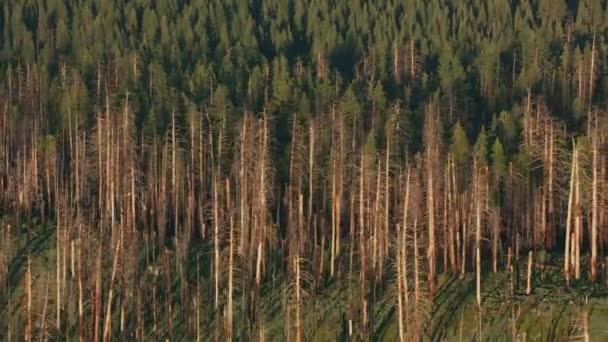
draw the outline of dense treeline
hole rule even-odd
[[[477,302],[481,309],[482,272],[510,271],[521,257],[528,261],[526,293],[530,293],[533,270],[550,253],[562,255],[564,280],[608,284],[608,174],[607,62],[608,8],[606,1],[505,0],[359,1],[276,0],[180,1],[21,0],[4,2],[0,8],[0,230],[0,335],[29,340],[40,337],[88,340],[169,338],[262,340],[267,334],[262,296],[276,286],[283,286],[284,339],[302,341],[316,322],[304,319],[303,311],[318,292],[335,283],[348,284],[348,300],[343,311],[350,335],[361,339],[373,336],[374,304],[384,300],[394,304],[400,340],[422,340],[440,273],[455,276],[476,272]]]

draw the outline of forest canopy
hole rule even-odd
[[[204,1],[18,1],[5,2],[1,9],[1,76],[15,85],[28,86],[28,69],[36,79],[35,97],[44,116],[44,129],[53,134],[66,125],[65,110],[73,106],[85,125],[91,125],[95,114],[104,106],[104,94],[110,93],[112,104],[122,101],[126,91],[130,91],[139,129],[164,130],[173,107],[181,118],[190,110],[208,110],[215,120],[225,116],[233,123],[246,111],[258,113],[266,108],[283,117],[296,112],[305,119],[318,115],[352,92],[364,109],[359,113],[369,131],[375,115],[379,131],[395,103],[410,111],[419,111],[430,98],[439,95],[441,104],[450,115],[449,126],[459,119],[472,137],[500,111],[513,109],[529,91],[543,98],[554,114],[575,128],[590,105],[601,105],[606,91],[603,69],[605,58],[606,4],[599,0],[569,1],[373,1]],[[594,53],[597,59],[591,71],[590,61]],[[22,100],[23,93],[12,94]]]

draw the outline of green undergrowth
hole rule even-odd
[[[567,287],[560,267],[564,260],[558,255],[544,259],[545,267],[535,266],[530,295],[526,294],[526,263],[523,257],[515,266],[513,272],[484,270],[482,281],[482,306],[476,304],[475,274],[471,272],[464,276],[443,274],[439,278],[425,331],[425,341],[502,341],[521,340],[550,341],[582,338],[587,332],[590,341],[608,341],[608,293],[602,284],[589,285],[586,274],[579,280],[573,280]],[[22,330],[24,322],[24,278],[28,254],[31,260],[34,303],[40,303],[45,299],[52,308],[55,270],[55,236],[53,228],[38,227],[30,230],[18,240],[3,241],[3,249],[8,257],[3,291],[0,295],[0,340],[5,340],[7,328]],[[157,293],[158,303],[164,303],[168,295],[174,307],[171,332],[167,327],[165,310],[159,307],[157,331],[146,329],[146,338],[150,340],[167,339],[190,340],[195,333],[188,325],[193,315],[178,308],[190,304],[196,290],[202,300],[200,316],[200,334],[204,340],[216,340],[223,316],[214,314],[209,264],[190,257],[185,263],[182,277],[175,271],[170,291]],[[349,303],[358,303],[359,295],[358,273],[353,274],[352,282],[347,272],[343,271],[333,279],[317,276],[318,283],[306,284],[302,304],[302,319],[304,339],[308,341],[348,341],[348,322],[353,310]],[[294,336],[294,326],[285,324],[293,321],[293,310],[288,310],[288,290],[285,275],[275,270],[260,290],[258,317],[267,341],[281,341]],[[396,319],[396,303],[391,294],[392,285],[390,280],[383,286],[379,286],[375,298],[370,304],[370,330],[367,335],[371,341],[398,341],[398,325]],[[236,340],[247,340],[253,330],[246,326],[245,296],[237,287],[235,291],[234,326]],[[65,317],[61,333],[49,329],[48,337],[67,339],[78,338],[75,317]],[[192,246],[191,255],[204,255],[209,253],[208,246]],[[138,264],[141,269],[148,268],[143,250]],[[144,324],[148,329],[151,324],[150,310],[144,314]],[[104,289],[108,286],[109,272],[104,264]],[[127,327],[134,327],[133,316],[127,313]],[[181,302],[180,291],[185,291],[188,302]],[[90,310],[90,298],[85,298],[85,311]],[[115,298],[120,298],[122,289],[117,285]],[[179,279],[184,279],[189,284],[185,290]],[[197,277],[202,280],[199,288],[195,287]],[[151,293],[145,289],[142,295],[150,297]],[[53,324],[51,318],[47,317],[49,327]],[[42,298],[50,290],[49,299]],[[118,309],[114,320],[119,321]],[[76,305],[71,300],[67,305]],[[117,330],[118,322],[112,327]],[[118,332],[113,336],[120,339]]]

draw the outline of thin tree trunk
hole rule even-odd
[[[56,256],[56,329],[61,331],[61,279],[60,275],[61,265],[61,242],[60,237],[61,227],[60,222],[59,215],[57,215],[57,233]]]
[[[591,57],[589,75],[589,92],[588,107],[590,111],[591,107],[593,96],[594,87],[595,75],[595,70],[596,48],[596,37],[595,30],[593,34],[592,46]]]
[[[374,273],[373,276],[374,280],[376,278],[378,270],[378,251],[379,253],[378,242],[380,233],[379,230],[378,214],[380,210],[381,193],[380,189],[381,181],[380,162],[377,163],[376,180],[376,189],[374,203],[374,208],[372,213],[373,221],[372,225],[373,229],[372,236],[372,269]],[[373,285],[375,287],[375,280]]]
[[[85,331],[84,312],[83,293],[84,295],[83,283],[83,279],[82,252],[82,236],[81,232],[83,227],[79,224],[78,250],[77,255],[77,265],[78,273],[77,271],[78,291],[78,302],[79,324],[79,339],[81,342],[85,340]]]
[[[180,236],[179,231],[179,226],[178,222],[179,218],[178,211],[179,211],[178,204],[178,199],[177,174],[176,164],[177,160],[176,131],[175,111],[174,108],[172,112],[171,133],[171,182],[173,198],[174,222],[174,226],[175,236],[178,237]]]
[[[390,168],[391,139],[388,139],[387,144],[385,171],[385,175],[384,198],[385,201],[384,206],[384,215],[383,236],[382,240],[384,249],[382,254],[379,273],[381,277],[384,273],[383,269],[384,265],[384,258],[388,255],[389,239],[390,217],[390,201],[391,197],[390,195],[391,191],[390,186],[391,183]]]
[[[311,119],[309,129],[309,141],[308,172],[308,205],[307,224],[310,230],[312,222],[313,212],[313,202],[314,188],[315,166],[315,138],[316,140],[315,132],[314,121]]]
[[[437,138],[437,121],[433,109],[429,103],[426,110],[425,131],[426,138],[425,139],[426,149],[425,153],[426,157],[426,175],[427,179],[426,200],[427,219],[428,239],[428,247],[427,251],[428,267],[429,297],[432,303],[435,278],[435,264],[436,260],[435,245],[435,183],[436,154]]]
[[[573,153],[571,166],[570,185],[569,190],[568,205],[566,223],[565,245],[564,260],[564,275],[567,283],[569,286],[570,274],[570,266],[572,262],[570,258],[571,254],[571,235],[571,226],[573,213],[574,201],[574,196],[575,174],[577,166],[577,147],[574,143],[573,149]]]
[[[215,174],[213,178],[213,219],[214,231],[213,236],[214,244],[213,242],[214,249],[213,256],[214,288],[214,309],[217,311],[219,308],[219,291],[220,293],[219,284],[219,261],[220,257],[219,234],[219,224],[220,226],[219,217],[219,201],[218,178],[217,171],[214,171]]]
[[[403,302],[403,291],[404,293],[403,284],[403,251],[404,247],[401,236],[402,234],[401,229],[401,225],[397,224],[398,243],[397,244],[397,259],[396,263],[397,275],[397,293],[398,315],[398,324],[399,342],[405,342],[404,329],[404,316],[405,310]]]
[[[550,121],[549,146],[549,154],[548,177],[548,199],[549,231],[549,235],[548,248],[554,248],[555,242],[556,232],[554,212],[555,208],[554,189],[555,175],[554,177],[555,161],[555,157],[554,153],[555,149],[554,144],[555,146],[554,126],[552,121]]]
[[[303,196],[300,192],[299,197],[298,222],[296,234],[296,245],[295,249],[296,253],[295,259],[296,281],[296,337],[295,342],[302,342],[302,330],[301,307],[302,306],[301,299],[301,293],[302,289],[301,278],[302,280],[301,270],[300,253],[303,224]]]
[[[229,233],[229,250],[228,273],[227,315],[226,322],[226,331],[227,329],[226,339],[231,342],[233,338],[233,277],[234,262],[233,258],[234,250],[234,232],[233,215],[231,214],[230,203],[230,182],[228,178],[226,180],[226,193],[228,208],[227,206],[227,211],[230,218]]]
[[[32,303],[31,272],[31,258],[32,257],[28,256],[27,261],[27,267],[24,279],[25,285],[25,291],[27,295],[27,310],[26,308],[27,317],[24,336],[25,341],[30,342],[32,339]]]
[[[331,151],[332,149],[332,162],[331,189],[332,197],[331,204],[332,208],[331,217],[332,226],[331,239],[330,269],[330,277],[333,277],[334,273],[334,268],[336,253],[337,227],[337,186],[337,165],[338,161],[337,160],[335,149],[332,144]]]
[[[500,237],[499,235],[500,215],[497,211],[493,214],[492,231],[492,259],[493,273],[497,273],[498,269],[497,263],[498,255],[498,241]]]
[[[419,338],[421,324],[419,314],[419,306],[421,295],[420,277],[419,272],[420,272],[418,246],[417,227],[417,216],[414,220],[413,233],[413,245],[414,253],[413,257],[414,265],[414,315],[413,340],[418,340]]]
[[[365,246],[366,242],[365,225],[365,200],[364,196],[365,184],[364,180],[366,171],[364,167],[365,165],[365,157],[363,153],[361,153],[361,159],[359,181],[359,245],[360,267],[360,300],[361,320],[362,332],[366,331],[367,320],[366,311],[366,288],[365,284],[366,280],[366,259]]]
[[[597,258],[598,222],[598,151],[597,140],[598,138],[597,125],[596,121],[595,131],[592,137],[592,152],[593,156],[592,161],[592,202],[591,225],[591,281],[594,282],[597,280]]]
[[[49,295],[49,291],[50,275],[47,274],[46,281],[46,285],[44,301],[42,310],[41,319],[41,324],[39,334],[39,341],[41,342],[45,341],[46,329],[46,320]]]
[[[101,260],[102,256],[101,252],[102,250],[101,246],[101,242],[99,242],[99,248],[98,246],[97,256],[95,276],[95,293],[93,309],[94,332],[93,337],[94,335],[93,341],[98,342],[99,340],[100,317],[101,305],[102,277]]]
[[[266,228],[266,163],[269,133],[268,132],[266,112],[265,111],[262,120],[262,138],[261,147],[262,151],[260,162],[261,167],[259,179],[260,183],[259,203],[260,206],[259,211],[259,223],[257,241],[257,251],[256,274],[256,285],[258,288],[261,286],[262,276],[263,251]]]
[[[476,212],[475,215],[475,232],[476,236],[475,241],[476,272],[476,297],[478,306],[481,310],[481,250],[480,246],[481,242],[481,209],[480,186],[479,172],[476,177],[475,194],[476,192],[475,207]]]
[[[110,335],[112,316],[112,306],[114,283],[118,266],[118,260],[121,247],[123,239],[123,227],[120,227],[119,238],[115,247],[113,263],[109,286],[108,297],[107,296],[106,308],[105,321],[103,337],[104,342],[110,339],[109,335]]]
[[[534,251],[530,250],[528,256],[527,276],[526,295],[530,295],[532,290],[531,283],[532,279],[533,265],[533,252]]]
[[[247,248],[245,246],[248,235],[248,228],[246,224],[247,217],[246,210],[246,205],[248,189],[247,177],[245,175],[245,152],[248,130],[249,117],[245,116],[243,119],[242,130],[240,137],[240,145],[239,168],[239,173],[240,209],[239,207],[240,212],[239,216],[240,222],[239,227],[240,231],[239,238],[240,238],[239,245],[239,252],[242,256]]]
[[[575,214],[575,233],[574,250],[575,272],[575,279],[580,279],[580,250],[582,235],[582,210],[580,200],[580,183],[579,172],[578,159],[576,162],[577,164],[575,170],[575,204],[574,208]]]

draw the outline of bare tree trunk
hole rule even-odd
[[[360,267],[360,299],[361,321],[362,330],[366,331],[367,320],[366,309],[366,259],[365,246],[366,242],[365,225],[365,199],[364,195],[365,189],[365,157],[363,153],[361,155],[359,181],[359,245]]]
[[[555,145],[554,126],[552,121],[550,121],[549,146],[548,181],[548,205],[549,227],[549,240],[547,245],[550,249],[554,248],[556,235],[555,228],[555,217],[554,213],[555,209],[555,200],[554,196],[555,178],[554,172],[555,166]]]
[[[152,318],[153,323],[152,325],[152,329],[153,335],[156,335],[157,329],[157,320],[158,314],[156,294],[156,285],[155,282],[152,286],[152,313],[153,311]]]
[[[56,256],[56,329],[60,331],[61,329],[61,269],[61,241],[60,237],[61,233],[61,228],[59,216],[59,212],[57,215],[57,233]]]
[[[593,153],[592,162],[592,202],[591,225],[591,235],[590,239],[591,245],[591,281],[594,282],[597,280],[597,258],[598,222],[598,146],[597,142],[598,138],[597,125],[597,119],[595,125],[595,131],[592,137],[592,155]]]
[[[429,169],[428,178],[427,208],[428,210],[428,228],[429,236],[428,234],[429,243],[428,247],[427,256],[429,264],[429,276],[430,296],[433,296],[435,269],[435,233],[434,210],[434,192],[433,177],[431,169]]]
[[[354,281],[353,277],[354,269],[354,265],[355,243],[356,239],[355,224],[356,226],[355,217],[356,208],[355,204],[356,190],[354,187],[356,180],[355,176],[351,174],[351,184],[353,185],[353,189],[350,192],[350,203],[349,207],[350,211],[350,217],[349,230],[350,237],[349,266],[348,299],[350,312],[349,319],[349,337],[352,336],[352,322],[355,315],[355,304],[353,298],[353,289]]]
[[[405,246],[403,245],[401,237],[403,233],[401,231],[401,225],[397,223],[397,229],[398,239],[396,256],[397,260],[396,262],[397,276],[397,293],[398,315],[398,325],[399,341],[404,342],[405,340],[404,330],[405,314],[406,308],[404,308],[403,297],[403,291],[404,293],[403,284],[403,254],[404,254],[403,250]]]
[[[527,276],[526,295],[530,295],[532,290],[531,283],[532,279],[533,265],[533,251],[531,250],[530,249],[528,257]]]
[[[429,295],[432,302],[434,289],[435,275],[435,264],[436,260],[435,243],[435,170],[437,165],[436,160],[437,134],[437,122],[432,106],[428,104],[425,123],[426,167],[427,184],[426,195],[427,222],[428,236],[428,247],[427,251],[428,267]]]
[[[179,218],[178,211],[179,211],[178,204],[178,191],[177,182],[176,155],[177,151],[176,142],[176,129],[175,112],[174,108],[172,112],[171,135],[171,183],[173,198],[173,206],[174,226],[175,236],[178,237],[180,236],[179,231],[179,226],[178,222]]]
[[[384,273],[383,269],[384,265],[384,258],[388,255],[389,239],[390,217],[390,210],[391,188],[390,190],[391,182],[390,170],[391,166],[390,164],[391,142],[389,138],[387,141],[386,159],[385,170],[384,201],[384,215],[383,236],[382,240],[384,249],[382,255],[380,265],[380,273],[381,278]]]
[[[266,112],[265,111],[262,120],[262,139],[260,148],[262,149],[260,163],[261,167],[259,175],[260,188],[259,199],[259,225],[257,235],[257,251],[256,274],[256,284],[259,289],[262,279],[262,269],[264,246],[265,233],[267,228],[266,225],[266,186],[267,188],[266,171],[268,140],[269,132],[268,132]]]
[[[162,264],[164,280],[164,287],[163,292],[167,293],[171,292],[172,276],[172,269],[170,265],[170,256],[169,252],[166,248],[162,253]],[[165,296],[165,321],[167,334],[170,340],[172,339],[173,331],[173,315],[172,296]]]
[[[214,167],[213,186],[213,220],[214,230],[213,237],[214,255],[213,259],[214,285],[214,308],[217,312],[219,308],[219,295],[220,291],[219,286],[219,265],[220,261],[219,228],[220,223],[219,212],[219,199],[218,178],[217,171]]]
[[[102,256],[101,251],[101,242],[99,242],[98,252],[96,265],[95,278],[96,278],[95,285],[95,293],[93,309],[94,333],[94,337],[93,341],[98,342],[99,340],[100,313],[101,309],[101,305],[102,277],[101,261]]]
[[[405,323],[409,322],[408,318],[409,300],[407,270],[407,226],[409,209],[410,187],[410,168],[408,167],[407,169],[405,185],[405,193],[403,202],[402,225],[397,224],[398,236],[397,252],[398,288],[399,323],[399,336],[401,342],[405,341]]]
[[[336,247],[335,254],[337,258],[340,253],[341,222],[342,208],[343,187],[344,179],[343,181],[344,156],[345,152],[344,145],[345,141],[344,132],[344,126],[343,115],[340,111],[339,116],[339,129],[338,136],[339,142],[338,146],[340,159],[338,173],[338,188],[337,195],[336,218]]]
[[[393,55],[392,59],[393,63],[393,77],[396,83],[399,84],[400,82],[400,72],[399,65],[400,67],[399,54],[399,49],[397,44],[393,48]]]
[[[303,222],[303,195],[299,193],[298,226],[297,225],[296,239],[297,243],[295,249],[296,253],[295,257],[296,289],[296,337],[295,342],[302,342],[302,330],[301,307],[302,306],[301,299],[301,295],[302,287],[301,280],[302,278],[301,271],[300,250],[302,242],[301,240],[302,236]]]
[[[415,47],[415,43],[413,39],[410,42],[410,67],[410,72],[411,80],[413,80],[416,78],[415,63],[415,55],[414,57],[415,52],[414,51]]]
[[[497,264],[498,254],[498,246],[499,242],[498,241],[500,237],[499,235],[500,221],[500,214],[497,212],[493,212],[492,233],[492,259],[493,273],[497,273],[498,268]],[[500,209],[495,209],[498,210]]]
[[[480,246],[481,242],[481,210],[480,185],[479,172],[476,177],[475,191],[476,195],[475,204],[475,235],[476,233],[475,242],[476,271],[476,295],[477,303],[480,310],[481,308],[481,250]],[[476,165],[474,168],[477,169]]]
[[[46,318],[47,314],[47,310],[49,295],[49,290],[50,276],[51,275],[47,274],[46,281],[46,285],[44,301],[42,310],[41,319],[41,325],[39,335],[39,341],[41,342],[45,341]]]
[[[414,218],[413,235],[413,242],[414,256],[413,254],[414,268],[414,313],[413,340],[419,340],[421,324],[419,314],[419,306],[421,298],[421,294],[420,275],[419,276],[420,268],[419,264],[418,241],[417,232],[418,228],[417,223],[417,218],[418,217]]]
[[[574,203],[575,219],[575,233],[574,250],[575,272],[575,279],[580,279],[580,249],[582,237],[582,209],[580,201],[580,184],[579,171],[578,160],[576,161],[575,176],[575,199]]]
[[[247,213],[248,185],[247,178],[245,175],[245,151],[248,134],[249,116],[246,115],[243,119],[242,130],[240,136],[240,145],[239,168],[239,194],[240,206],[239,210],[240,212],[239,216],[240,222],[239,227],[240,231],[239,238],[239,252],[242,256],[245,250],[249,248],[245,246],[249,233],[247,222]]]
[[[27,261],[27,267],[24,279],[25,285],[25,291],[27,295],[27,310],[26,308],[27,317],[25,329],[24,336],[25,341],[30,342],[32,338],[32,303],[31,272],[31,256],[28,256]]]
[[[374,203],[374,208],[371,216],[373,221],[372,224],[373,229],[372,234],[372,266],[374,282],[375,287],[375,279],[377,275],[378,269],[378,242],[380,233],[379,230],[378,214],[380,210],[381,193],[380,189],[381,181],[380,162],[377,163],[375,194]]]
[[[574,196],[575,176],[577,165],[577,147],[575,143],[573,146],[573,153],[571,166],[570,185],[569,189],[568,206],[566,222],[565,246],[564,261],[564,274],[567,284],[569,284],[570,276],[570,266],[573,261],[570,259],[571,253],[571,242],[571,232],[571,227],[574,205]]]
[[[330,274],[333,277],[335,270],[335,261],[339,254],[340,248],[340,231],[342,202],[343,182],[344,135],[344,129],[343,114],[340,112],[336,113],[334,105],[332,108],[332,117],[334,125],[337,129],[337,132],[334,132],[334,137],[332,145],[332,220],[332,238],[331,251]]]
[[[11,342],[11,338],[13,334],[12,331],[12,319],[9,317],[7,325],[7,338],[8,342]],[[9,312],[11,312],[12,308],[11,301],[11,297],[9,296],[7,305],[8,307]]]
[[[113,284],[115,280],[116,272],[117,272],[119,255],[123,239],[123,227],[120,227],[119,237],[116,245],[114,253],[114,257],[112,269],[106,306],[105,323],[104,327],[103,340],[106,341],[110,340],[109,333],[110,335],[112,316],[111,318],[112,311],[113,289],[114,288]]]
[[[205,192],[205,182],[207,175],[205,167],[205,145],[204,141],[202,123],[201,128],[199,134],[199,159],[198,157],[199,165],[199,184],[201,188],[199,191],[202,193],[198,196],[202,197]],[[204,219],[203,214],[203,206],[199,204],[199,215],[200,235],[201,239],[206,239],[206,231]],[[212,136],[212,132],[210,132],[210,136]],[[211,150],[213,147],[211,144]]]
[[[309,129],[309,144],[308,167],[308,205],[307,224],[310,230],[312,222],[313,212],[313,203],[315,171],[315,140],[316,138],[314,121],[311,119]]]
[[[595,30],[593,34],[592,46],[591,57],[589,75],[589,92],[588,107],[590,111],[591,107],[593,96],[594,87],[595,75],[595,70],[596,48],[596,35]]]
[[[337,212],[337,165],[338,161],[337,160],[335,149],[332,144],[331,149],[332,153],[331,189],[332,197],[331,204],[332,208],[331,215],[332,228],[331,237],[331,243],[330,266],[330,277],[333,277],[334,273],[334,268],[336,253],[337,227],[338,223]]]
[[[453,155],[449,155],[447,163],[446,177],[447,197],[446,222],[443,223],[447,225],[448,233],[447,246],[445,247],[449,249],[450,269],[453,275],[457,273],[458,256],[457,255],[458,251],[456,243],[459,225],[458,221],[457,190],[455,179],[455,175]]]
[[[229,250],[228,273],[227,315],[226,322],[226,339],[231,342],[233,338],[233,286],[234,252],[234,232],[233,215],[231,214],[230,203],[230,182],[228,178],[226,180],[226,193],[228,208],[227,206],[227,211],[230,218],[229,233]]]
[[[77,265],[78,273],[77,271],[78,291],[78,302],[79,324],[79,340],[82,342],[85,338],[85,332],[84,311],[83,296],[84,292],[83,285],[83,279],[82,252],[82,227],[83,226],[79,225],[78,249],[77,258]]]

